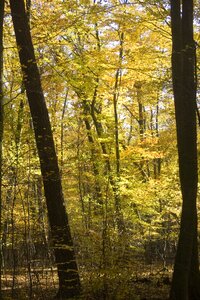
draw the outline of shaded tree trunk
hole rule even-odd
[[[116,72],[115,79],[114,91],[113,100],[114,114],[115,134],[115,143],[116,163],[116,175],[118,182],[120,179],[120,157],[119,138],[119,129],[118,110],[118,105],[119,91],[121,83],[122,68],[123,52],[124,35],[123,31],[122,33],[119,32],[120,47],[119,52],[119,66]]]
[[[120,181],[120,156],[119,135],[119,125],[118,108],[118,104],[119,92],[121,83],[122,69],[123,51],[124,37],[124,33],[119,31],[118,33],[119,37],[120,46],[119,51],[119,66],[116,71],[115,78],[114,92],[113,97],[114,118],[114,122],[115,144],[115,153],[116,169],[115,173],[116,175],[116,179],[114,179],[113,184],[114,189],[113,189],[115,201],[116,215],[116,219],[119,231],[121,233],[125,232],[125,224],[123,219],[123,215],[121,209],[121,199],[119,187]],[[112,178],[111,181],[109,182],[112,182]]]
[[[80,283],[78,271],[68,219],[67,213],[66,213],[59,169],[58,164],[47,107],[46,106],[39,73],[36,61],[25,7],[24,0],[10,0],[11,13],[15,32],[21,66],[24,78],[24,83],[30,108],[34,128],[35,136],[40,163],[45,195],[52,238],[52,245],[54,250],[56,263],[58,268],[59,286],[58,297],[69,298],[79,294],[80,292]]]
[[[60,153],[61,151],[60,167],[61,171],[60,169],[61,178],[62,177],[64,162],[64,119],[67,105],[68,95],[68,91],[67,89],[66,93],[63,106],[62,110],[61,125],[61,131],[60,146],[61,148]]]
[[[2,264],[3,258],[2,249],[2,152],[3,132],[3,27],[4,15],[4,11],[5,1],[3,0],[1,1],[0,2],[0,299],[1,297],[1,284]]]
[[[144,111],[144,107],[142,103],[141,94],[142,82],[138,81],[136,81],[134,85],[135,89],[136,88],[138,106],[138,110],[139,116],[138,114],[139,131],[141,141],[143,141],[145,132],[145,122]]]
[[[200,299],[200,290],[199,269],[198,254],[197,231],[197,210],[196,206],[197,188],[198,177],[197,172],[197,144],[196,121],[196,94],[195,71],[195,44],[193,38],[193,0],[183,0],[182,3],[177,0],[171,0],[172,39],[172,69],[173,87],[175,103],[175,110],[177,133],[177,139],[179,162],[179,169],[182,197],[183,202],[182,207],[181,224],[177,252],[175,262],[172,284],[171,288],[170,299],[183,300],[195,300]]]
[[[160,177],[161,171],[161,158],[155,158],[153,164],[154,162],[154,178],[156,179]],[[156,111],[155,114],[156,112],[155,121],[155,134],[158,139],[159,137],[159,99],[158,99],[156,107]]]

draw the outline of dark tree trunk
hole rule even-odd
[[[154,161],[154,178],[157,179],[160,177],[161,171],[161,158],[155,158]],[[155,134],[158,139],[159,135],[159,99],[158,99],[156,107],[155,125]]]
[[[181,5],[180,1],[176,0],[171,0],[172,39],[173,44],[172,53],[172,69],[173,87],[175,103],[175,110],[177,133],[177,139],[179,162],[179,170],[181,187],[183,203],[182,207],[181,224],[177,252],[176,256],[171,290],[170,299],[183,300],[195,300],[200,299],[200,290],[197,235],[197,210],[196,206],[197,188],[198,177],[197,172],[197,144],[196,121],[196,94],[195,71],[195,46],[193,38],[193,0],[183,0]]]
[[[115,134],[115,143],[116,163],[116,177],[119,184],[120,178],[120,156],[119,137],[119,130],[118,103],[119,93],[121,82],[122,70],[123,50],[124,39],[124,35],[123,31],[122,33],[119,32],[120,47],[119,52],[119,66],[116,72],[115,79],[114,91],[113,100],[114,114]]]
[[[145,129],[145,124],[144,111],[144,107],[142,103],[141,94],[142,82],[138,81],[136,81],[134,85],[136,89],[137,97],[138,107],[138,111],[139,115],[138,116],[139,132],[141,141],[145,140],[144,139]]]
[[[59,282],[59,288],[58,297],[69,298],[79,294],[80,292],[80,284],[78,270],[74,252],[73,243],[71,235],[63,197],[61,181],[57,158],[47,109],[41,84],[40,76],[36,61],[25,7],[24,0],[10,0],[11,11],[19,54],[24,80],[28,100],[32,117],[36,141],[40,162],[46,200],[49,220],[52,238],[52,243],[55,255],[56,262],[58,270]]]
[[[2,258],[3,260],[2,251],[2,152],[3,132],[3,28],[4,14],[4,10],[5,2],[6,1],[2,0],[0,2],[0,299],[1,297],[1,283],[2,263]]]

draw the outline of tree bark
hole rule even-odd
[[[195,44],[193,38],[193,0],[183,0],[181,10],[181,2],[176,0],[171,0],[172,43],[172,72],[173,86],[175,105],[175,112],[177,132],[177,139],[179,162],[179,171],[183,203],[182,208],[181,222],[179,238],[173,276],[172,284],[171,288],[170,299],[183,300],[193,299],[194,300],[200,299],[199,263],[198,260],[197,225],[197,210],[196,205],[198,176],[197,171],[197,144],[196,121],[196,94],[195,71]]]
[[[80,293],[80,283],[78,271],[68,219],[67,213],[66,213],[59,169],[49,117],[41,84],[40,76],[36,61],[25,7],[24,0],[10,0],[11,13],[15,32],[16,40],[18,48],[20,61],[24,79],[24,83],[32,117],[36,142],[40,163],[45,195],[52,238],[52,245],[54,250],[56,263],[58,268],[59,286],[58,297],[67,299]]]
[[[4,11],[5,1],[3,0],[1,1],[0,2],[0,299],[1,297],[1,283],[2,263],[2,258],[3,260],[2,253],[2,152],[3,132],[3,27],[4,15]]]

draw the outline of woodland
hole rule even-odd
[[[200,300],[199,250],[198,239],[199,234],[198,217],[199,212],[198,167],[198,134],[200,123],[199,103],[200,7],[198,0],[53,0],[0,0],[0,7],[0,277],[0,299],[20,299],[147,300]]]

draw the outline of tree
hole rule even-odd
[[[1,283],[2,263],[2,217],[2,152],[3,132],[3,27],[4,15],[4,11],[5,1],[3,0],[0,4],[0,298],[1,296]]]
[[[58,270],[59,286],[58,297],[70,298],[80,293],[80,283],[71,234],[62,191],[61,181],[57,158],[54,144],[52,132],[47,109],[41,84],[39,71],[37,65],[29,27],[27,14],[26,14],[24,2],[23,0],[18,1],[10,0],[11,13],[15,32],[16,39],[23,76],[24,84],[30,108],[34,129],[36,142],[40,163],[47,206],[49,220],[51,231],[53,248],[55,254],[55,258]]]
[[[200,284],[198,254],[197,231],[197,210],[196,205],[198,176],[197,173],[197,143],[196,120],[196,93],[195,70],[195,44],[193,36],[193,0],[185,0],[181,1],[171,0],[171,15],[172,37],[172,70],[173,86],[175,105],[175,111],[177,134],[177,139],[179,162],[179,172],[182,196],[182,212],[179,238],[176,256],[171,290],[170,299],[186,300],[187,299],[200,299]]]

